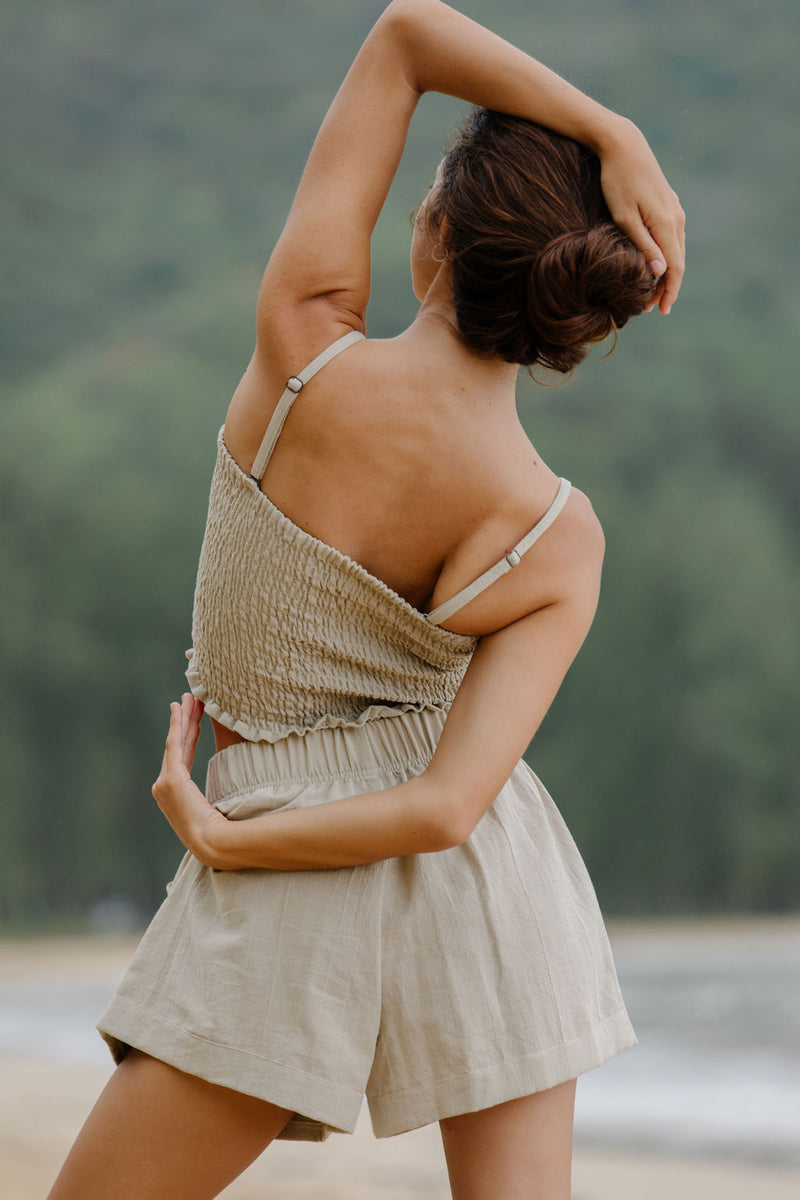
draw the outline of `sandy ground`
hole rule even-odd
[[[354,1136],[334,1135],[321,1145],[277,1142],[222,1194],[227,1200],[449,1200],[446,1172],[436,1125],[380,1142],[373,1138],[365,1111]],[[112,1069],[110,1057],[107,1067],[48,1063],[4,1055],[0,1059],[0,1188],[6,1200],[43,1200],[70,1145]],[[800,1171],[747,1164],[627,1153],[590,1151],[578,1147],[574,1157],[573,1200],[753,1200],[799,1200]],[[121,973],[132,952],[132,939],[91,939],[0,942],[0,980],[49,978],[107,979],[111,971]],[[614,940],[619,943],[642,927],[620,927]]]

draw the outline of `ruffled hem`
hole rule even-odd
[[[302,736],[322,729],[343,728],[358,728],[373,720],[396,717],[409,712],[420,712],[428,710],[447,711],[451,705],[421,701],[396,704],[372,704],[353,717],[324,714],[311,723],[274,722],[267,725],[257,725],[235,716],[223,708],[209,694],[201,675],[191,665],[193,652],[190,648],[185,654],[189,662],[185,674],[190,690],[195,697],[203,702],[205,712],[220,724],[249,741],[275,743],[293,734]]]

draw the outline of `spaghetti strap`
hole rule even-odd
[[[501,560],[460,591],[426,615],[428,622],[435,624],[441,624],[482,592],[505,573],[519,565],[522,557],[541,536],[555,519],[563,508],[571,489],[571,482],[561,477],[557,494],[547,511],[525,537],[506,553]]]
[[[299,373],[290,377],[269,422],[255,458],[250,474],[256,482],[260,482],[292,405],[297,395],[305,384],[330,360],[356,341],[364,339],[365,335],[358,331],[351,331],[336,340],[322,351]]]

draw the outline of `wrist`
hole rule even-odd
[[[422,774],[398,786],[409,789],[408,807],[413,823],[423,831],[423,843],[420,847],[420,852],[439,852],[458,846],[468,837],[472,830],[469,824],[468,806],[462,793],[447,784],[445,780],[439,779],[429,766]]]
[[[628,118],[598,106],[601,110],[588,128],[584,143],[601,159],[635,140],[643,137],[637,126]]]
[[[219,870],[234,870],[240,866],[236,854],[236,823],[231,821],[216,809],[211,809],[207,818],[198,828],[195,834],[192,853],[205,866]]]

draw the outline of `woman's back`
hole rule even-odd
[[[429,611],[470,583],[523,537],[552,504],[559,480],[542,462],[520,425],[515,408],[516,367],[511,366],[499,381],[496,362],[486,372],[458,343],[454,334],[440,319],[419,319],[397,339],[360,341],[325,366],[298,394],[262,479],[261,488],[292,522],[362,565],[421,612]],[[259,346],[232,399],[225,425],[225,444],[240,467],[248,473],[287,378],[337,335],[294,337],[308,348],[290,358],[285,348]],[[544,540],[524,558],[521,571],[510,573],[444,623],[455,632],[483,635],[503,626],[536,606],[547,603],[554,565],[554,549]],[[586,518],[589,503],[577,493],[558,523]]]

